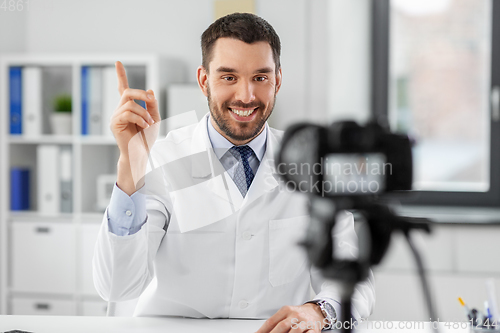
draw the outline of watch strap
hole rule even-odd
[[[318,305],[323,315],[327,321],[328,322],[326,326],[322,329],[329,329],[333,327],[333,324],[335,324],[337,320],[336,312],[334,307],[328,302],[324,300],[313,300],[305,303],[305,304],[310,303],[312,303]],[[327,310],[327,305],[329,308],[333,313],[329,313],[331,312]]]

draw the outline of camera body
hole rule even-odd
[[[369,123],[365,126],[361,126],[352,121],[335,122],[328,127],[305,123],[293,125],[285,132],[280,150],[277,157],[277,171],[287,182],[291,182],[299,191],[306,192],[324,197],[361,196],[378,196],[386,192],[405,190],[410,190],[412,185],[412,159],[411,142],[407,136],[391,133],[376,123]]]

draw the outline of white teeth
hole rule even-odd
[[[240,116],[245,117],[246,117],[252,114],[255,109],[250,110],[246,111],[239,110],[235,109],[230,109],[231,111]]]

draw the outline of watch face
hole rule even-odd
[[[336,319],[336,312],[332,305],[329,303],[328,302],[324,302],[323,305],[325,310],[329,315],[331,318]]]

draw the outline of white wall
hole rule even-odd
[[[213,14],[211,1],[196,0],[168,1],[143,0],[139,2],[130,0],[116,1],[101,1],[95,0],[77,1],[51,0],[49,6],[30,11],[27,15],[26,30],[26,51],[40,53],[71,53],[75,52],[90,53],[158,53],[178,62],[183,68],[185,82],[196,82],[195,71],[201,61],[200,42],[201,33],[211,23]]]
[[[371,21],[370,16],[371,0],[312,0],[306,1],[292,0],[269,0],[260,1],[257,12],[270,22],[281,36],[282,48],[283,87],[279,95],[276,111],[271,120],[272,124],[279,128],[283,128],[297,121],[319,122],[323,124],[338,120],[353,119],[362,123],[367,122],[370,112],[370,62],[371,56],[370,47]]]
[[[282,47],[282,54],[281,61],[283,76],[282,86],[277,98],[277,103],[270,122],[272,126],[282,129],[299,119],[303,119],[306,112],[306,69],[307,65],[306,60],[306,27],[307,19],[306,14],[307,1],[303,0],[266,0],[257,2],[257,8],[256,12],[269,22],[280,36]]]
[[[26,21],[26,15],[27,11],[9,11],[9,6],[7,6],[7,11],[0,10],[0,54],[8,52],[21,52],[25,51]]]
[[[361,123],[367,122],[370,111],[370,77],[370,64],[371,54],[370,47],[371,21],[370,16],[371,0],[334,0],[328,2],[328,29],[329,37],[328,50],[329,60],[328,64],[327,97],[330,120],[353,119]]]

